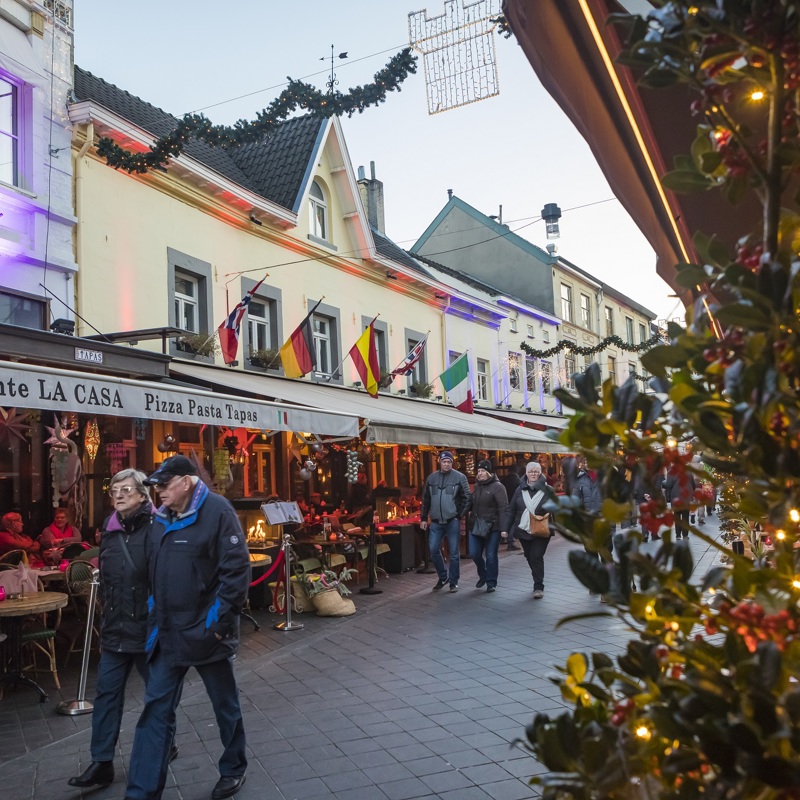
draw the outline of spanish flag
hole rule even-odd
[[[321,302],[321,299],[308,313],[296,330],[291,334],[280,350],[280,356],[285,376],[291,378],[297,378],[302,377],[316,368],[316,352],[313,337],[312,316]]]
[[[375,341],[374,324],[374,318],[349,352],[364,386],[371,397],[378,397],[378,383],[380,376],[380,371]]]

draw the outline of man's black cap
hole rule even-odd
[[[187,457],[180,455],[176,455],[166,459],[155,472],[153,472],[143,483],[150,485],[161,485],[165,484],[174,477],[198,474],[195,465]]]

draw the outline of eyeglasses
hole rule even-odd
[[[130,486],[121,486],[119,487],[112,487],[109,491],[109,496],[113,498],[120,496],[127,496],[138,490],[134,487]]]

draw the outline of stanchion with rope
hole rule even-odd
[[[88,672],[89,660],[93,636],[93,627],[96,599],[99,583],[99,570],[95,568],[92,572],[92,579],[90,584],[89,597],[84,645],[77,699],[69,701],[63,701],[57,705],[56,709],[59,714],[72,716],[93,713],[93,704],[85,699]]]
[[[368,586],[359,590],[360,594],[373,595],[382,593],[382,590],[375,588],[376,558],[376,525],[377,519],[374,515],[370,527],[368,550],[367,567],[369,577],[368,582]]]
[[[291,616],[291,564],[292,554],[290,542],[291,538],[290,534],[284,532],[283,537],[282,554],[285,568],[283,578],[283,587],[285,603],[285,608],[286,620],[275,625],[273,629],[284,631],[298,630],[304,628],[303,624],[292,621]],[[279,595],[280,581],[280,575],[275,588],[275,597]]]

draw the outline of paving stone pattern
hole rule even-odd
[[[495,594],[476,589],[475,565],[463,558],[459,593],[431,592],[437,576],[412,572],[379,580],[380,595],[353,595],[358,611],[351,618],[318,618],[307,613],[294,617],[305,624],[303,631],[279,632],[271,627],[279,618],[265,610],[254,613],[263,626],[258,633],[244,620],[237,668],[249,753],[248,781],[237,796],[241,800],[405,800],[409,798],[442,798],[448,800],[513,800],[537,796],[527,780],[544,769],[514,741],[538,711],[557,713],[563,706],[558,689],[547,677],[575,650],[619,653],[630,636],[615,618],[586,620],[555,629],[560,617],[605,608],[576,581],[566,564],[570,543],[556,536],[546,554],[546,588],[543,600],[532,599],[532,580],[522,553],[501,549],[500,578]],[[75,655],[61,673],[62,691],[54,690],[50,674],[39,675],[51,701],[41,705],[29,689],[8,690],[0,704],[0,796],[5,800],[120,800],[124,795],[126,769],[144,686],[135,671],[131,677],[116,762],[117,780],[107,788],[82,793],[65,782],[88,765],[91,716],[67,717],[55,713],[57,701],[76,697],[80,659]],[[164,800],[207,799],[218,777],[216,762],[221,752],[215,719],[199,676],[191,670],[178,714],[179,757],[171,764]],[[705,571],[715,559],[715,551],[694,536],[690,541],[699,569]],[[704,531],[717,536],[719,523],[714,515]],[[96,661],[91,662],[88,698],[92,697]]]

